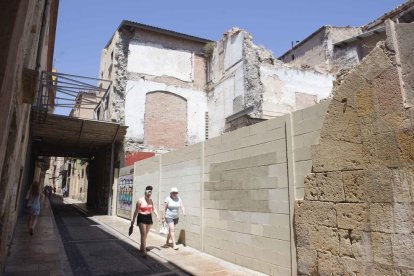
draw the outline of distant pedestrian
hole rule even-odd
[[[140,230],[141,240],[140,250],[144,258],[147,255],[146,242],[147,237],[152,224],[153,224],[152,215],[153,211],[156,216],[158,220],[160,218],[151,198],[153,187],[148,185],[145,190],[145,195],[137,201],[136,208],[131,223],[130,232],[135,222],[135,218],[137,217],[137,224]]]
[[[166,245],[167,246],[169,245],[169,241],[171,237],[173,249],[178,250],[175,239],[175,226],[177,225],[179,218],[179,211],[180,207],[184,216],[186,215],[185,213],[185,209],[182,201],[180,197],[178,197],[178,190],[176,187],[172,187],[170,191],[170,196],[165,199],[164,204],[164,212],[165,220],[167,223],[169,228],[169,232],[167,236]]]
[[[38,217],[40,214],[40,195],[41,197],[40,183],[36,181],[32,183],[26,196],[26,198],[28,201],[27,205],[30,206],[30,212],[28,220],[28,226],[29,232],[32,236],[38,219]]]

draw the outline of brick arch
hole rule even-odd
[[[164,146],[170,148],[180,148],[185,146],[187,127],[187,103],[186,99],[178,95],[164,91],[154,91],[146,94],[144,125],[144,143],[148,145],[157,146]]]

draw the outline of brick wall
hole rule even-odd
[[[148,93],[146,97],[146,101],[144,131],[144,143],[153,146],[163,146],[169,148],[180,148],[184,146],[186,141],[187,123],[187,104],[185,99],[170,93],[164,92],[154,92],[152,93]]]

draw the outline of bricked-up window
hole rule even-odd
[[[144,128],[144,143],[148,145],[157,146],[164,146],[170,148],[179,148],[185,146],[187,125],[187,103],[185,99],[177,95],[167,92],[158,91],[154,92],[150,92],[146,96]]]

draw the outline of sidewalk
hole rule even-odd
[[[165,237],[150,232],[147,241],[147,247],[151,248],[147,255],[162,259],[178,267],[189,274],[196,275],[265,275],[222,260],[189,247],[180,246],[180,250],[176,251],[171,248],[162,248],[161,246],[165,244]],[[140,236],[138,227],[134,226],[134,231],[132,235],[128,237],[128,229],[130,225],[130,221],[118,217],[105,215],[96,215],[87,217],[104,227],[112,234],[125,241],[135,244],[136,248],[139,249],[139,244]],[[64,198],[65,203],[71,204],[87,213],[86,205],[69,198]]]
[[[18,219],[15,230],[14,235],[10,249],[10,254],[6,261],[5,271],[4,275],[28,275],[32,276],[41,275],[49,275],[53,276],[68,275],[72,275],[72,273],[60,236],[55,223],[49,201],[46,197],[41,200],[41,212],[33,236],[30,235],[27,228],[27,214]]]

